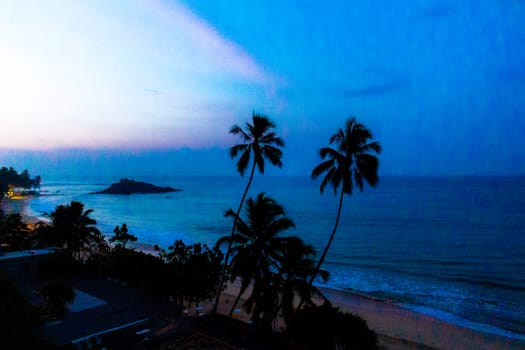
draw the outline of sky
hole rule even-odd
[[[229,159],[227,149],[238,141],[227,132],[233,124],[245,125],[254,111],[269,116],[286,142],[283,169],[267,171],[276,175],[307,175],[320,160],[317,152],[351,115],[370,128],[384,149],[380,156],[380,175],[525,175],[525,75],[525,0],[390,1],[384,0],[352,1],[214,0],[175,0],[78,1],[0,0],[0,163],[42,175],[92,173],[123,175],[181,174],[235,174],[235,161]]]

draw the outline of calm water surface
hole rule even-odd
[[[325,268],[331,272],[330,287],[358,292],[402,304],[407,307],[436,316],[454,323],[525,340],[525,177],[439,177],[433,178],[385,177],[376,189],[367,188],[361,193],[356,191],[351,197],[346,197],[341,221],[336,237],[328,255]],[[125,222],[141,242],[167,247],[177,239],[193,242],[199,241],[213,245],[219,237],[229,233],[231,222],[222,215],[228,207],[236,208],[246,182],[241,177],[157,177],[135,179],[181,188],[183,192],[164,194],[118,196],[89,194],[119,180],[114,178],[51,179],[43,183],[42,190],[46,195],[33,199],[29,204],[29,210],[36,215],[53,210],[56,205],[78,199],[94,210],[93,215],[102,231],[109,235],[115,226]],[[321,196],[318,183],[303,177],[269,177],[257,176],[254,181],[250,195],[263,191],[284,205],[288,216],[295,221],[297,228],[288,232],[301,237],[321,251],[333,226],[337,208],[337,199],[330,188]]]

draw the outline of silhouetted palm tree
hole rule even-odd
[[[361,192],[365,181],[374,188],[378,182],[378,174],[379,159],[373,154],[378,154],[382,151],[379,143],[375,141],[371,141],[373,137],[372,133],[363,124],[359,123],[352,117],[346,121],[344,129],[340,129],[329,139],[329,144],[334,144],[336,148],[326,147],[320,148],[320,155],[322,159],[326,159],[314,168],[311,175],[312,179],[315,179],[321,175],[326,174],[320,186],[320,192],[323,193],[326,186],[331,185],[334,190],[334,194],[337,194],[337,190],[341,187],[338,209],[335,224],[327,244],[322,254],[317,266],[317,271],[321,268],[334,237],[339,223],[344,194],[352,195],[354,181]],[[315,278],[316,274],[311,276],[310,285],[312,284]],[[298,307],[302,306],[303,300]]]
[[[277,260],[278,267],[278,273],[274,275],[275,278],[274,283],[279,284],[279,289],[280,299],[279,304],[275,312],[274,319],[276,319],[281,310],[287,324],[291,318],[295,314],[294,301],[296,296],[299,296],[301,300],[311,300],[314,293],[316,296],[323,297],[320,292],[309,284],[309,279],[317,273],[315,261],[313,259],[316,254],[315,249],[310,245],[305,243],[298,237],[293,236],[285,238],[282,245],[277,249],[279,257]],[[321,270],[319,272],[322,279],[327,280],[329,275],[327,271]]]
[[[49,244],[65,248],[70,252],[79,254],[86,249],[89,250],[93,244],[98,244],[103,240],[103,236],[95,226],[96,222],[90,215],[93,211],[92,209],[84,210],[84,204],[73,200],[70,204],[57,206],[53,212],[44,214],[51,219],[51,224],[40,224],[40,231],[44,240]]]
[[[240,157],[237,163],[237,170],[243,177],[251,160],[253,159],[248,182],[235,215],[230,236],[233,237],[236,231],[237,221],[249,189],[251,185],[256,167],[262,175],[265,168],[265,159],[269,160],[271,164],[278,167],[282,167],[282,152],[278,147],[284,147],[284,141],[275,134],[275,125],[268,117],[253,113],[252,118],[252,124],[246,122],[246,128],[244,129],[235,124],[230,130],[230,134],[239,135],[243,143],[230,147],[230,154],[231,158],[236,158],[240,153]],[[213,310],[213,313],[216,313],[219,299],[225,279],[227,266],[228,266],[233,240],[230,240],[225,257],[223,270],[220,280]]]
[[[267,196],[263,193],[259,193],[256,199],[249,198],[246,203],[246,222],[230,209],[224,215],[233,218],[237,223],[236,232],[233,236],[229,235],[219,238],[216,245],[228,244],[233,254],[231,265],[232,278],[240,277],[241,283],[241,288],[229,314],[231,316],[240,298],[252,281],[260,282],[270,280],[271,270],[278,268],[276,261],[279,257],[278,250],[284,245],[287,238],[278,236],[282,232],[295,226],[292,220],[285,216],[284,208],[272,198]]]

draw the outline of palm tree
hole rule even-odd
[[[247,194],[252,182],[256,167],[257,167],[260,173],[264,175],[265,163],[265,159],[269,160],[271,164],[278,167],[282,167],[282,152],[278,147],[284,147],[284,141],[275,134],[275,124],[268,117],[254,113],[252,114],[252,124],[246,122],[246,129],[242,129],[239,125],[234,125],[230,130],[230,134],[240,136],[243,143],[235,145],[230,148],[230,157],[234,158],[240,155],[237,165],[237,170],[243,177],[252,158],[253,160],[247,185],[242,196],[237,210],[235,214],[230,237],[233,238],[237,225],[237,221],[239,216]],[[219,299],[225,280],[226,272],[229,261],[233,239],[230,239],[226,252],[223,268],[214,304],[213,313],[216,313]]]
[[[305,244],[303,240],[298,237],[293,236],[285,238],[282,246],[278,247],[279,257],[277,262],[279,266],[279,270],[275,277],[275,283],[279,283],[280,302],[275,312],[274,319],[276,319],[280,311],[283,311],[284,320],[288,323],[295,312],[294,303],[295,297],[298,296],[302,299],[311,300],[313,294],[320,297],[324,297],[317,289],[312,287],[309,283],[309,278],[317,273],[315,262],[313,259],[316,254],[315,250],[310,244]],[[322,279],[326,281],[330,274],[324,270],[320,270],[319,273]]]
[[[323,193],[326,186],[331,185],[334,190],[334,194],[337,194],[338,187],[342,187],[340,192],[338,209],[335,224],[327,244],[317,265],[317,271],[321,268],[334,237],[339,223],[344,194],[352,195],[354,181],[361,192],[363,189],[364,182],[368,183],[371,187],[375,187],[378,182],[378,174],[379,159],[373,154],[378,154],[382,151],[379,143],[375,141],[371,141],[373,137],[372,133],[363,124],[359,123],[352,117],[346,121],[344,129],[340,129],[329,139],[329,144],[334,144],[337,148],[327,147],[321,148],[320,155],[322,159],[326,159],[314,168],[311,175],[312,179],[315,179],[326,172],[326,174],[320,186],[320,192]],[[317,274],[313,274],[310,280],[311,286]],[[299,305],[298,309],[302,306],[303,300]]]
[[[70,252],[79,254],[86,249],[90,249],[93,244],[97,244],[103,242],[103,237],[99,230],[95,227],[96,220],[89,216],[93,211],[92,209],[84,210],[84,204],[74,200],[70,204],[57,206],[53,212],[44,214],[51,219],[50,225],[44,223],[39,225],[42,238],[49,244],[64,247]]]
[[[292,220],[285,216],[284,208],[272,198],[267,196],[263,193],[259,193],[256,199],[249,198],[246,203],[247,220],[245,221],[230,208],[224,216],[233,218],[237,223],[237,229],[235,234],[221,237],[217,242],[217,247],[227,243],[233,254],[231,265],[232,278],[240,277],[241,283],[240,291],[231,309],[229,316],[231,316],[242,295],[253,280],[259,282],[268,280],[272,269],[277,267],[276,262],[278,258],[278,249],[284,245],[286,238],[278,236],[280,233],[295,226]]]

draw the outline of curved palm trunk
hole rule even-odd
[[[241,297],[245,290],[243,290],[241,289],[238,294],[233,304],[229,314],[229,318],[231,318],[236,307],[239,302]]]
[[[316,277],[319,273],[321,267],[324,262],[325,258],[335,236],[338,226],[340,218],[341,210],[342,210],[343,198],[344,193],[342,189],[341,192],[339,201],[339,205],[337,214],[335,224],[328,242],[319,261],[315,271],[310,280],[308,285],[311,288],[314,281]],[[306,299],[302,298],[296,310],[300,310]]]
[[[233,240],[233,236],[234,236],[237,224],[237,220],[239,216],[247,194],[252,182],[256,166],[256,162],[254,160],[249,179],[246,187],[241,199],[233,224],[230,238],[231,238],[227,249],[221,276],[212,312],[214,314],[216,314],[219,300],[223,285],[225,281],[226,271],[231,251]]]

